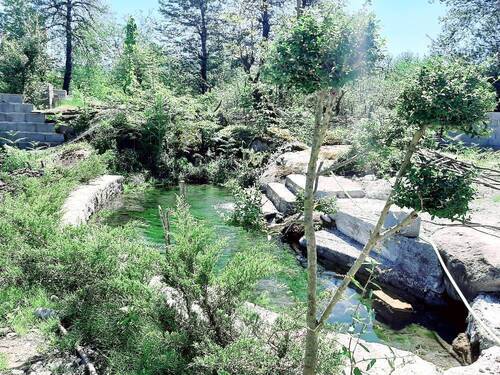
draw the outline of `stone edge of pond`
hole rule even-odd
[[[91,181],[87,184],[80,186],[72,192],[66,200],[62,208],[61,227],[73,226],[76,227],[86,223],[90,217],[101,209],[115,197],[123,192],[123,185],[124,177],[119,175],[103,175]]]

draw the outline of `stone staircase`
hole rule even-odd
[[[4,94],[0,93],[0,144],[7,144],[24,149],[48,147],[59,145],[64,142],[64,136],[55,132],[54,128],[54,124],[45,122],[45,114],[38,112],[34,112],[34,106],[31,104],[24,103],[22,95],[14,94]]]
[[[337,197],[337,211],[333,213],[322,213],[321,218],[322,228],[316,232],[317,252],[324,265],[335,270],[344,271],[350,267],[361,252],[368,240],[385,202],[385,200],[366,198],[367,193],[361,183],[340,176],[320,177],[318,183],[317,198]],[[439,304],[444,291],[444,276],[439,262],[431,245],[419,238],[421,221],[417,219],[414,223],[380,245],[370,256],[377,264],[377,281],[400,291],[409,299],[423,301],[429,304]],[[285,178],[284,183],[274,182],[267,184],[263,198],[266,203],[266,219],[271,220],[287,216],[293,213],[298,194],[305,189],[305,174],[291,174]],[[383,227],[389,228],[403,220],[409,212],[393,205]],[[301,238],[300,245],[305,248],[306,244],[305,238]],[[367,266],[361,271],[361,275],[366,274]]]

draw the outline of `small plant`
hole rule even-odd
[[[235,182],[228,184],[234,199],[235,207],[228,220],[235,225],[239,225],[245,228],[256,230],[263,230],[265,223],[261,210],[262,200],[262,194],[257,187],[242,188]]]

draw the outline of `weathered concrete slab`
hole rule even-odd
[[[31,104],[9,103],[1,102],[0,102],[0,112],[8,112],[6,113],[14,112],[18,112],[31,113],[35,107]]]
[[[104,175],[92,181],[88,184],[80,187],[72,192],[64,204],[62,210],[61,226],[78,226],[87,222],[92,215],[104,206],[114,197],[122,192],[123,188],[123,176],[109,175]]]
[[[291,191],[287,189],[285,185],[280,183],[268,183],[266,189],[266,195],[278,210],[283,214],[287,215],[293,212],[296,199],[295,195]]]
[[[27,132],[21,131],[12,133],[4,131],[0,131],[0,137],[7,139],[9,139],[13,141],[22,139],[27,141],[42,142],[50,142],[54,143],[57,142],[61,143],[64,142],[64,135],[53,132]]]
[[[267,196],[263,194],[261,198],[261,211],[265,219],[271,219],[275,217],[279,212],[275,205],[271,202]]]
[[[45,115],[42,113],[34,113],[14,112],[10,112],[8,113],[0,113],[0,122],[17,122],[40,123],[45,123]]]
[[[481,321],[498,337],[500,337],[500,294],[479,294],[474,300],[471,305],[474,312]],[[467,331],[472,346],[477,345],[481,351],[492,347],[496,345],[495,341],[473,317],[470,313],[467,320],[468,324]]]
[[[339,176],[320,176],[318,180],[318,188],[316,193],[316,197],[319,198],[331,197],[346,198],[349,196],[353,198],[361,198],[365,196],[364,190],[360,184],[347,178]],[[295,194],[304,191],[306,183],[306,176],[302,174],[292,174],[288,176],[287,175],[285,183],[288,188]]]
[[[486,292],[500,292],[500,240],[498,233],[490,231],[484,228],[479,229],[467,227],[445,227],[435,232],[431,238],[438,248],[444,260],[447,267],[460,288],[466,297],[470,300],[476,297],[479,293]],[[461,300],[450,282],[446,280],[447,293],[456,300]]]
[[[304,149],[306,150],[285,152],[274,159],[268,166],[259,179],[260,187],[265,187],[268,183],[281,181],[282,179],[291,174],[305,174],[307,171],[307,167],[310,156],[310,148]],[[334,146],[322,146],[319,155],[319,161],[323,163],[323,167],[327,168],[336,163],[339,158],[346,154],[351,150],[352,146],[348,145],[338,145]]]
[[[337,203],[338,212],[330,216],[335,222],[338,230],[364,245],[368,242],[372,231],[385,204],[383,200],[365,199],[339,200]],[[389,228],[403,220],[410,211],[402,209],[393,205],[384,224],[384,228]],[[418,237],[420,230],[420,218],[417,218],[412,224],[401,231],[400,235],[408,237]]]
[[[34,132],[47,133],[54,133],[54,124],[47,123],[41,122],[0,122],[0,132],[26,132],[30,133]]]
[[[12,103],[16,103],[19,104],[23,103],[23,95],[21,94],[16,94],[0,93],[0,102]]]
[[[322,261],[328,265],[343,269],[347,269],[352,266],[352,265],[359,256],[362,250],[362,246],[358,243],[348,237],[337,231],[332,231],[322,230],[316,232],[316,238],[317,252]],[[300,241],[301,246],[305,247],[307,246],[307,242],[303,236]]]

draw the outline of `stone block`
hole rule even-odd
[[[280,183],[268,183],[266,189],[266,195],[278,210],[282,213],[286,215],[290,214],[293,212],[296,201],[296,197],[291,191],[287,189],[285,185]]]
[[[496,337],[500,338],[500,294],[479,294],[474,300],[471,305],[472,309],[477,317],[487,326]],[[467,331],[472,347],[478,347],[482,351],[497,345],[494,340],[474,318],[470,313],[467,320],[468,324]]]
[[[356,182],[341,176],[320,176],[318,180],[318,188],[316,193],[316,197],[319,198],[331,197],[346,198],[349,196],[353,198],[361,198],[365,196],[362,186]],[[290,190],[296,194],[300,192],[304,191],[306,183],[306,176],[301,174],[292,174],[286,177],[286,185]]]
[[[384,200],[366,199],[344,199],[337,202],[338,212],[330,216],[335,222],[338,230],[348,236],[364,245],[368,242],[372,231],[385,204]],[[383,228],[387,229],[400,222],[405,218],[410,211],[405,210],[393,205],[384,224]],[[420,218],[416,218],[411,225],[401,230],[400,235],[413,238],[418,237],[420,230]]]

